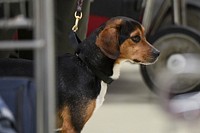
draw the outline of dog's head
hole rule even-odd
[[[101,31],[97,37],[96,42],[96,44],[107,57],[120,61],[121,60],[127,60],[131,62],[134,62],[147,65],[148,64],[154,63],[157,59],[160,53],[157,49],[152,46],[146,39],[145,37],[144,28],[141,24],[134,20],[130,18],[126,17],[115,17],[106,22],[105,26]]]

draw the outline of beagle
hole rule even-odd
[[[66,54],[57,58],[57,102],[57,125],[61,133],[80,133],[82,129],[93,113],[96,110],[102,105],[107,88],[107,84],[111,83],[114,80],[119,78],[120,72],[120,66],[123,62],[127,61],[132,63],[136,63],[146,65],[152,64],[158,59],[160,52],[155,48],[147,41],[145,37],[144,28],[141,24],[134,20],[130,18],[126,17],[114,17],[109,20],[94,31],[88,38],[81,42],[78,48],[78,52],[75,54]],[[31,61],[19,60],[14,60],[10,59],[9,61],[0,61],[0,75],[3,76],[33,76],[33,74],[29,72],[33,70]]]

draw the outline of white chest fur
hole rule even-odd
[[[110,77],[113,79],[118,79],[120,75],[120,71],[121,65],[125,62],[129,60],[127,60],[123,59],[125,60],[121,59],[119,62],[119,63],[114,64],[113,71],[113,75]]]
[[[96,101],[96,106],[95,111],[100,107],[101,107],[105,99],[104,97],[105,97],[107,90],[107,84],[105,82],[101,81],[101,88],[100,93],[97,98]],[[120,74],[120,71],[121,63],[125,61],[126,60],[122,60],[119,64],[115,64],[113,70],[113,75],[110,77],[113,79],[118,79]]]
[[[107,90],[107,84],[105,82],[101,81],[101,88],[100,93],[97,98],[96,100],[96,104],[95,111],[100,107],[101,107],[105,99],[104,97],[105,97]]]

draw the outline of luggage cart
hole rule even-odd
[[[54,35],[53,4],[53,0],[0,0],[1,12],[2,16],[0,19],[0,29],[7,30],[24,28],[22,29],[31,29],[33,32],[33,39],[27,40],[15,40],[10,39],[4,40],[0,40],[0,50],[20,49],[29,50],[33,50],[34,54],[34,60],[35,76],[34,78],[36,82],[36,91],[37,89],[36,96],[36,105],[37,111],[36,109],[37,123],[37,133],[53,133],[55,130],[55,118],[52,116],[55,116],[55,68],[54,39]],[[13,12],[13,9],[17,9],[17,12]],[[15,4],[16,8],[12,8]]]
[[[152,17],[147,16],[153,11],[155,0],[147,1],[146,6],[143,23],[147,30],[148,34],[148,39],[155,47],[161,51],[159,59],[155,64],[147,66],[141,65],[141,70],[142,76],[148,87],[154,92],[158,95],[158,99],[161,106],[165,111],[166,113],[170,114],[173,122],[173,124],[169,123],[168,127],[172,129],[172,126],[176,131],[169,130],[166,132],[177,132],[176,128],[176,124],[184,123],[183,125],[186,132],[191,133],[196,133],[200,131],[198,126],[200,121],[199,113],[200,113],[199,103],[200,95],[200,73],[199,69],[200,61],[200,27],[198,23],[200,19],[200,3],[191,6],[188,2],[192,1],[180,0],[164,0],[156,16],[151,20]]]
[[[151,1],[146,1],[143,22],[142,22],[147,32],[148,39],[155,47],[161,51],[161,54],[159,60],[155,64],[148,66],[141,65],[141,72],[144,80],[149,88],[155,92],[158,92],[166,88],[170,89],[170,93],[175,95],[189,92],[194,91],[200,91],[200,74],[198,70],[200,47],[200,33],[199,24],[196,23],[200,20],[199,11],[200,13],[200,8],[195,5],[192,9],[186,0],[164,0],[161,5],[155,17],[152,17],[152,13],[154,8],[155,0]],[[169,15],[172,17],[171,21],[167,23],[163,22],[167,20]],[[160,28],[163,23],[165,23],[164,28]],[[190,66],[189,68],[188,63]]]

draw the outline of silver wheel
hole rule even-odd
[[[170,85],[172,92],[176,94],[183,93],[191,91],[198,89],[198,87],[200,83],[200,74],[198,73],[198,69],[200,72],[200,68],[198,65],[197,67],[198,61],[199,59],[200,61],[200,35],[194,31],[181,27],[172,27],[164,30],[159,33],[158,32],[152,41],[152,44],[158,49],[162,52],[161,53],[159,59],[155,64],[148,66],[141,66],[141,71],[144,79],[147,84],[152,90],[156,91],[156,89],[159,90],[167,87],[166,85],[170,84]],[[191,70],[190,72],[190,68],[192,68]]]

